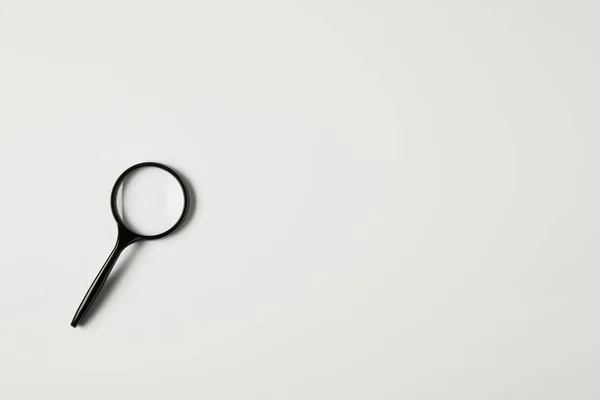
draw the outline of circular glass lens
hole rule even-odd
[[[117,191],[116,204],[117,211],[124,224],[132,231],[143,236],[154,236],[159,235],[169,230],[178,222],[184,210],[185,204],[183,189],[174,176],[165,170],[157,167],[149,166],[133,170],[123,179]]]

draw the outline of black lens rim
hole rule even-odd
[[[114,184],[111,195],[111,207],[112,213],[120,229],[123,228],[144,240],[154,240],[166,237],[176,231],[184,222],[189,212],[190,202],[190,197],[189,190],[183,178],[175,171],[171,168],[163,164],[156,162],[144,162],[132,166],[123,172]],[[117,206],[117,198],[120,187],[126,177],[131,173],[139,169],[149,167],[153,167],[161,169],[172,175],[178,182],[182,190],[184,198],[184,203],[182,213],[176,223],[169,229],[157,235],[143,235],[128,227],[119,214]]]

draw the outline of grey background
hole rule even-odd
[[[22,1],[0,2],[0,399],[166,399],[457,399],[590,400],[600,398],[600,297],[599,124],[600,8],[598,1],[269,1]],[[128,252],[99,307],[81,330],[68,327],[74,311],[112,247],[116,232],[108,205],[109,192],[119,172],[139,160],[164,161],[186,173],[199,197],[195,216],[179,235]]]

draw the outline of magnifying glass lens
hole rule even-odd
[[[184,208],[184,193],[182,187],[172,174],[160,168],[149,166],[133,170],[123,179],[117,193],[117,211],[122,221],[129,230],[143,236],[153,236],[166,232],[176,224],[182,215]]]

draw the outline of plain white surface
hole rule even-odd
[[[598,1],[331,1],[30,1],[0,2],[0,257],[0,399],[450,399],[597,400],[600,396],[600,196],[599,179],[600,7]],[[188,226],[174,237],[138,247],[126,254],[107,295],[84,327],[72,329],[68,322],[113,245],[116,233],[108,202],[112,183],[125,168],[144,159],[165,162],[182,171],[194,185],[199,205]]]

